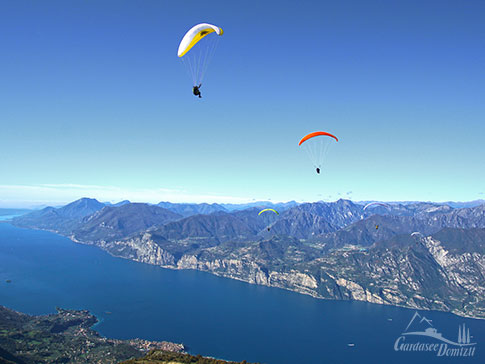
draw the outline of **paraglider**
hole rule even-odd
[[[193,84],[193,94],[201,98],[200,88],[208,66],[215,52],[219,38],[223,35],[223,31],[220,27],[206,23],[202,23],[194,26],[186,33],[180,42],[177,55],[183,62],[192,78]]]
[[[373,202],[366,204],[363,209],[364,211],[368,209],[369,208],[381,206],[386,208],[389,209],[390,209],[390,205],[386,204],[387,203],[377,202]]]
[[[276,210],[269,208],[261,210],[258,214],[258,216],[262,214],[264,212],[270,211],[276,213],[278,216],[279,214]]]
[[[280,215],[279,214],[276,210],[269,208],[268,208],[261,210],[258,214],[258,216],[265,212],[272,212],[276,214],[276,215]],[[268,225],[267,230],[268,231],[270,231],[270,227]]]
[[[338,142],[338,138],[330,133],[321,131],[317,131],[306,135],[299,141],[299,146],[306,150],[316,170],[317,174],[320,174],[321,168],[323,164],[325,156],[327,152],[329,147],[334,141]]]

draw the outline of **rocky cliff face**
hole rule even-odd
[[[162,248],[153,240],[151,235],[147,233],[137,237],[122,240],[104,241],[97,241],[94,243],[86,242],[79,240],[74,236],[70,236],[70,239],[78,243],[98,246],[109,253],[114,256],[149,264],[157,265],[171,268],[176,266],[175,257],[170,253]]]
[[[472,240],[464,238],[470,231],[461,229],[447,229],[448,234],[453,234],[455,242],[451,244],[445,240],[446,234],[441,233],[437,236],[403,235],[378,243],[368,249],[355,247],[335,251],[319,257],[318,249],[309,247],[295,240],[279,239],[240,244],[228,243],[206,249],[197,249],[182,255],[178,259],[170,251],[170,246],[165,250],[148,233],[141,239],[131,239],[120,242],[106,243],[102,247],[114,255],[175,269],[195,269],[246,282],[288,289],[320,298],[364,301],[374,303],[396,305],[413,308],[442,310],[466,316],[485,318],[485,305],[483,301],[485,294],[485,229],[477,229]],[[459,236],[463,244],[460,249],[453,248]]]

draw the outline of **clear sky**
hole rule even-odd
[[[453,1],[373,1],[212,1],[112,0],[29,1],[17,0],[0,2],[0,206],[66,202],[87,195],[103,200],[131,199],[136,201],[233,202],[260,199],[310,201],[349,198],[356,200],[471,200],[485,197],[485,1],[479,0]],[[191,94],[191,81],[176,54],[179,40],[190,27],[202,21],[218,25],[225,30],[205,79],[201,101]],[[341,140],[329,152],[324,172],[317,176],[306,154],[297,148],[300,137],[317,129],[332,132]]]

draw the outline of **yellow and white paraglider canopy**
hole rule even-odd
[[[198,42],[204,37],[209,34],[214,32],[220,36],[224,33],[223,32],[222,28],[217,27],[217,26],[206,23],[202,23],[197,25],[196,25],[189,30],[184,36],[179,46],[178,51],[178,57],[182,57]]]
[[[223,34],[223,30],[218,26],[206,23],[201,23],[191,28],[184,36],[180,42],[177,55],[180,58],[187,68],[189,74],[192,78],[194,87],[201,84],[209,63],[211,60],[216,48],[219,37]]]

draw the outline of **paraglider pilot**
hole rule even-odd
[[[320,174],[320,168],[317,167],[316,170],[317,174]]]
[[[199,97],[200,99],[201,97],[200,89],[201,85],[200,83],[197,87],[197,85],[193,86],[193,93],[194,95]]]

